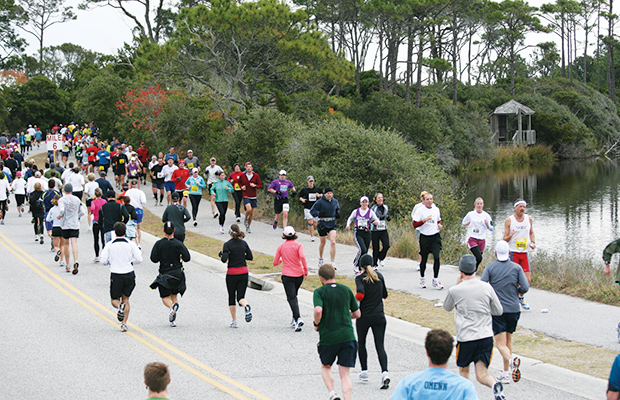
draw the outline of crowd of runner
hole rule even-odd
[[[47,234],[54,260],[69,273],[77,274],[80,266],[77,241],[80,237],[80,218],[86,216],[95,252],[95,260],[111,267],[110,295],[123,331],[128,331],[129,298],[135,286],[134,265],[143,262],[140,227],[148,199],[141,187],[150,181],[153,205],[161,206],[164,237],[155,244],[150,255],[151,262],[159,264],[159,274],[150,286],[158,291],[167,310],[169,326],[176,326],[180,295],[187,289],[182,264],[191,260],[184,243],[186,222],[198,226],[198,211],[205,193],[210,204],[212,216],[218,219],[219,232],[231,236],[220,252],[221,261],[228,264],[226,279],[232,328],[237,328],[236,306],[243,307],[246,323],[252,320],[251,308],[245,296],[249,273],[246,262],[254,257],[244,237],[250,233],[262,180],[251,163],[234,164],[228,176],[213,156],[205,168],[191,149],[181,156],[172,145],[165,153],[152,154],[143,141],[136,148],[114,136],[110,142],[99,137],[97,128],[92,124],[80,126],[74,123],[52,127],[51,132],[62,136],[62,147],[48,152],[48,161],[42,167],[23,157],[42,145],[42,134],[35,124],[14,137],[0,136],[0,224],[4,224],[12,192],[18,216],[24,215],[29,205],[36,242],[43,245]],[[372,201],[365,195],[360,198],[360,207],[352,210],[345,224],[347,230],[352,229],[358,251],[352,262],[356,280],[356,294],[334,280],[337,220],[341,217],[341,209],[331,187],[318,188],[312,175],[307,177],[305,186],[298,191],[283,169],[266,188],[274,197],[274,231],[282,221],[282,243],[275,254],[273,266],[282,265],[282,280],[292,315],[290,326],[298,333],[304,325],[297,301],[298,290],[309,272],[303,245],[288,222],[291,200],[302,205],[311,241],[315,241],[315,229],[319,238],[319,274],[323,283],[334,288],[315,292],[314,325],[321,337],[319,349],[322,365],[331,372],[322,374],[332,399],[340,399],[333,389],[331,366],[337,355],[342,372],[344,399],[351,397],[348,369],[354,365],[357,352],[362,366],[360,381],[368,381],[366,342],[367,332],[372,329],[382,372],[381,389],[389,388],[388,362],[384,344],[386,324],[382,301],[388,296],[385,281],[378,268],[384,266],[390,243],[388,229],[391,218],[382,193],[375,193]],[[472,253],[461,260],[459,282],[449,290],[444,306],[448,311],[454,308],[457,333],[457,363],[464,377],[469,377],[469,364],[474,363],[478,381],[493,388],[495,399],[504,399],[502,385],[520,380],[520,360],[512,355],[511,341],[521,310],[530,308],[523,296],[532,278],[527,252],[536,247],[532,218],[525,213],[526,201],[519,199],[514,203],[515,214],[505,219],[503,239],[495,245],[497,260],[486,268],[481,280],[474,279],[485,248],[486,231],[494,229],[493,219],[484,209],[484,201],[479,197],[461,223],[467,230],[467,244]],[[442,218],[431,193],[424,191],[410,214],[419,242],[419,260],[420,288],[426,288],[425,274],[429,253],[434,258],[432,287],[442,291],[443,285],[439,282]],[[496,379],[487,374],[494,339],[504,360],[504,370]],[[336,318],[333,309],[339,301],[357,321],[357,342],[352,330],[351,318]],[[230,195],[234,201],[235,224],[225,227]],[[343,329],[343,343],[328,332]],[[329,239],[329,262],[325,262],[324,251]],[[474,318],[461,314],[474,311]],[[238,225],[243,217],[244,233]]]

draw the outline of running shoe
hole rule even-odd
[[[246,234],[247,232],[248,234],[251,233],[251,229],[250,226],[247,226],[246,230]]]
[[[236,221],[238,224],[241,220],[241,218],[239,217],[238,218],[237,216]]]
[[[291,329],[292,328],[295,328],[296,326],[296,322],[294,318],[293,318],[290,324]]]
[[[71,271],[71,269],[69,265],[65,265],[65,269],[67,273],[70,273]]]
[[[54,255],[54,261],[57,262],[58,262],[60,258],[61,250],[58,250],[56,253],[55,257]]]
[[[196,227],[198,223],[196,222],[198,221],[194,220],[193,225],[195,227]]]
[[[22,217],[22,213],[20,212],[18,215],[18,217]]]
[[[232,321],[230,325],[230,328],[238,328],[238,326],[237,321]]]
[[[75,262],[73,267],[72,274],[75,275],[79,272],[78,271],[79,263]]]
[[[512,379],[515,383],[519,381],[521,377],[521,373],[519,369],[520,365],[520,358],[515,356],[510,362],[510,366],[512,370]]]
[[[531,307],[530,306],[524,298],[525,297],[520,296],[519,299],[520,304],[523,309],[526,310],[530,310]]]
[[[247,218],[244,218],[244,225],[246,229],[249,227],[248,221]]]
[[[171,321],[173,322],[170,322],[170,327],[177,327],[177,325],[175,321]]]
[[[245,308],[245,321],[248,323],[252,321],[252,316],[251,309],[250,305],[246,305]]]
[[[368,382],[369,381],[368,372],[364,370],[362,371],[361,371],[358,377],[360,381],[364,382]]]
[[[315,241],[315,238],[312,236],[311,235],[310,241],[313,242]]]
[[[319,269],[324,263],[324,259],[323,258],[319,258],[318,261],[318,265]]]
[[[156,199],[155,202],[154,206],[158,206],[158,202]]]
[[[384,267],[385,265],[384,260],[378,260],[378,263],[380,267]]]
[[[176,318],[177,311],[179,307],[178,303],[174,303],[170,308],[169,316],[169,320],[170,322],[174,322]]]
[[[433,278],[432,280],[432,284],[433,288],[437,289],[438,290],[442,290],[444,288],[440,281],[436,278]]]
[[[55,247],[54,249],[53,239],[51,242],[51,250],[52,252],[56,252]]]
[[[503,384],[507,384],[511,383],[511,377],[509,372],[507,371],[502,371],[498,377],[496,377],[496,381],[501,383]]]
[[[44,244],[44,238],[42,234],[40,237],[39,243],[42,244],[40,245]]]
[[[96,263],[99,263],[100,262],[100,258],[99,257],[95,257],[93,261]]]
[[[335,272],[337,269],[335,263],[335,262],[332,261],[331,264]]]
[[[361,269],[357,266],[354,266],[354,273],[356,276],[362,274],[362,273]]]
[[[495,400],[506,400],[506,399],[503,393],[503,387],[502,383],[498,382],[496,382],[493,387],[493,392]]]
[[[416,268],[416,271],[420,271],[420,267],[419,262]]]
[[[213,218],[215,218],[219,217],[219,212],[214,212],[213,214]]]
[[[120,327],[120,331],[123,332],[127,332],[128,328],[126,324],[121,324]]]
[[[387,371],[383,371],[382,374],[382,386],[379,388],[384,390],[389,388],[389,385],[391,381],[390,379]]]
[[[303,321],[301,325],[300,325],[298,321],[295,325],[295,327],[294,331],[297,332],[301,332],[302,330]]]
[[[335,391],[331,391],[329,395],[329,400],[341,400],[341,398]]]
[[[224,227],[221,225],[219,225],[219,230],[220,234],[224,234],[225,232]]]
[[[420,288],[424,289],[426,288],[425,277],[421,277],[420,280]]]
[[[272,225],[272,226],[274,230],[277,229],[278,223],[277,219],[276,221],[275,219]]]
[[[304,321],[300,318],[298,318],[297,321],[297,325],[300,327],[304,326]]]
[[[3,225],[4,225],[4,219],[2,219],[1,221],[0,219],[0,224]]]
[[[616,329],[618,336],[618,342],[620,342],[620,323],[618,323],[618,325]]]
[[[34,238],[35,242],[37,242],[39,241],[39,236],[37,235],[35,235],[35,240]],[[33,222],[34,224],[34,221]]]
[[[118,308],[117,317],[118,321],[121,322],[123,321],[125,316],[124,311],[125,307],[125,303],[121,301]]]
[[[92,231],[92,227],[90,226],[88,226],[87,229],[88,232]]]

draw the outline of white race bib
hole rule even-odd
[[[316,201],[317,200],[317,196],[316,193],[310,193],[308,196],[308,200],[312,202]]]
[[[387,221],[385,220],[379,220],[378,223],[378,225],[376,226],[378,230],[386,230],[387,228]]]
[[[282,205],[283,211],[287,211],[288,213],[289,209],[290,209],[289,204],[284,204]]]

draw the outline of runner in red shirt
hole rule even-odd
[[[143,182],[141,183],[146,184],[147,168],[149,161],[149,151],[145,146],[145,142],[141,142],[139,147],[136,151],[138,158],[142,164],[142,168],[140,176]]]
[[[185,208],[187,205],[187,200],[189,195],[189,191],[186,186],[185,183],[192,173],[186,168],[184,160],[179,160],[178,168],[172,173],[171,181],[175,183],[175,192],[179,193],[179,194],[182,199],[182,204]]]
[[[90,146],[86,149],[88,156],[88,172],[92,172],[94,173],[96,168],[98,168],[97,157],[97,153],[100,149],[96,146],[94,141],[90,141]]]

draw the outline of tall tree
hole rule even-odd
[[[87,9],[108,6],[121,11],[124,15],[132,21],[135,26],[133,31],[136,35],[144,37],[154,43],[158,43],[161,40],[170,37],[172,33],[174,21],[176,14],[171,8],[166,7],[166,3],[162,0],[84,0],[79,6],[80,9]]]
[[[506,50],[510,69],[511,87],[510,91],[512,96],[514,96],[515,82],[515,70],[518,53],[529,47],[525,42],[525,34],[531,32],[548,32],[549,30],[542,25],[536,14],[538,9],[529,5],[522,0],[505,0],[498,4],[495,10],[485,17],[498,25],[499,42],[498,45]]]
[[[613,12],[613,0],[609,0],[608,11],[605,15],[608,23],[608,34],[605,39],[605,43],[607,47],[607,69],[606,80],[608,88],[609,96],[613,103],[616,104],[615,77],[614,48],[615,48],[616,42],[614,30],[615,21],[617,17]]]
[[[561,47],[561,69],[562,77],[567,77],[566,68],[567,62],[566,47],[570,42],[569,38],[570,36],[569,32],[571,15],[579,12],[580,6],[578,2],[574,0],[556,0],[556,2],[542,5],[541,8],[541,17],[549,22],[548,29],[560,37]]]
[[[15,29],[17,26],[21,25],[25,22],[26,16],[25,12],[21,6],[15,4],[14,0],[0,0],[0,64],[4,69],[4,63],[8,57],[9,57],[24,50],[25,40],[19,37]]]
[[[39,61],[40,65],[39,72],[42,73],[43,67],[43,58],[44,36],[46,30],[53,25],[78,18],[73,12],[71,6],[64,6],[64,0],[20,0],[23,8],[27,10],[27,19],[28,23],[21,28],[31,34],[37,39],[39,46]]]
[[[287,5],[277,0],[260,0],[256,2],[238,3],[234,0],[217,0],[212,2],[211,7],[199,6],[181,11],[174,36],[168,47],[172,54],[164,70],[171,76],[184,76],[194,88],[189,94],[206,95],[218,104],[223,115],[231,123],[237,122],[233,111],[260,105],[275,105],[284,98],[306,91],[311,91],[330,84],[340,86],[350,80],[353,72],[351,64],[332,52],[324,36],[311,25],[306,24],[307,15],[303,10],[291,11]]]

